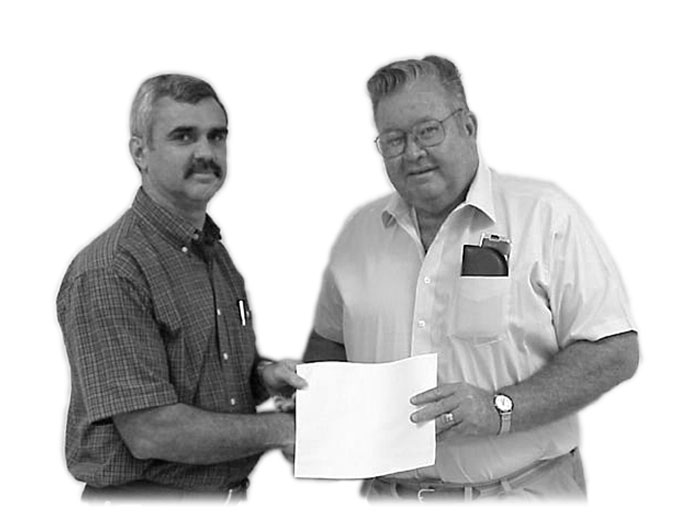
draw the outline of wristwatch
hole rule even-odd
[[[513,400],[507,395],[500,393],[496,393],[493,398],[493,404],[500,417],[500,428],[498,434],[500,436],[509,433],[511,428],[512,414],[514,407]]]

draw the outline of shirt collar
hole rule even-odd
[[[479,162],[476,174],[471,184],[464,204],[470,205],[481,211],[494,222],[496,222],[495,206],[494,202],[492,173],[480,152],[479,155]]]
[[[135,197],[132,207],[134,212],[166,238],[176,245],[186,245],[201,239],[207,242],[221,240],[221,233],[219,228],[207,213],[203,231],[199,231],[190,222],[166,209],[152,200],[148,194],[140,187]]]
[[[457,207],[453,212],[455,212],[467,205],[471,206],[482,212],[494,222],[496,221],[492,176],[491,170],[486,164],[480,152],[477,172],[470,185],[467,195],[466,200]],[[396,221],[400,222],[406,216],[412,217],[412,209],[402,197],[396,192],[394,192],[384,207],[381,214],[384,227],[389,227]]]

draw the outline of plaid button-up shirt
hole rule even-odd
[[[267,395],[257,379],[256,366],[259,360],[243,280],[221,242],[219,229],[208,216],[203,232],[156,204],[140,189],[130,210],[75,258],[65,276],[57,298],[58,315],[71,368],[72,390],[66,430],[66,455],[68,468],[76,478],[93,486],[117,485],[142,479],[173,487],[208,491],[225,489],[248,476],[259,456],[213,465],[189,465],[156,460],[138,460],[128,451],[111,418],[116,414],[181,402],[209,411],[252,415]]]

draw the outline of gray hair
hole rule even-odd
[[[212,86],[207,82],[195,77],[179,74],[164,74],[149,78],[142,83],[137,92],[132,104],[130,116],[130,133],[132,137],[142,138],[146,144],[150,145],[153,122],[153,108],[156,102],[162,98],[169,97],[178,102],[194,104],[206,98],[212,98],[221,106],[227,122],[227,112]]]
[[[467,107],[465,93],[460,73],[454,63],[442,57],[430,55],[420,59],[409,59],[394,62],[378,69],[366,84],[375,112],[380,99],[398,90],[413,80],[426,77],[436,79],[446,90],[451,97],[457,99],[463,106]]]

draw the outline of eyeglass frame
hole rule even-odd
[[[397,129],[385,132],[377,136],[374,140],[377,150],[384,159],[392,159],[401,156],[407,148],[408,144],[408,136],[412,135],[415,142],[419,147],[424,148],[432,147],[442,144],[446,137],[446,131],[443,123],[459,112],[466,110],[464,107],[459,107],[446,117],[440,120],[435,119],[421,120],[415,123],[409,130]],[[386,134],[395,131],[399,131],[405,134],[405,142],[400,153],[392,156],[385,156],[382,151],[379,144],[379,140],[383,134]],[[418,125],[423,124],[428,122],[437,122],[441,125],[441,129],[443,133],[441,140],[432,144],[423,144],[418,137],[413,131]]]

